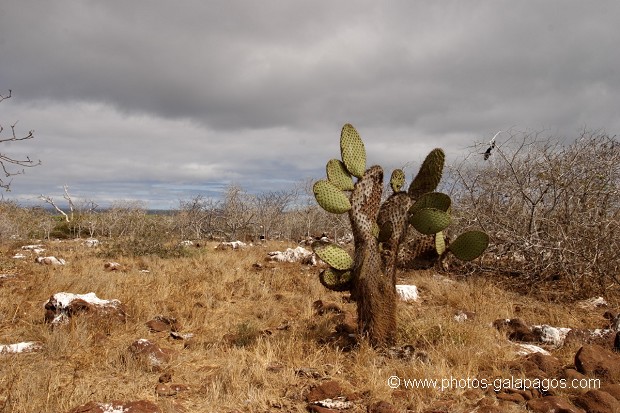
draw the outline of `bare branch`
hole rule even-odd
[[[25,168],[29,168],[37,166],[41,164],[41,160],[34,161],[28,156],[22,159],[10,156],[0,152],[0,165],[4,174],[5,178],[7,178],[25,173]],[[2,133],[4,129],[0,123],[0,144],[8,142],[16,142],[34,139],[34,131],[30,130],[25,136],[18,136],[16,129],[17,121],[10,126],[12,132],[6,137],[2,137]],[[7,180],[0,179],[0,187],[8,191],[13,180]],[[8,95],[0,95],[0,102],[1,102],[12,97],[12,91],[9,89]],[[7,165],[12,165],[20,167],[22,169],[9,169]]]
[[[66,222],[70,222],[70,219],[68,215],[61,209],[57,206],[51,197],[41,194],[38,198],[49,204],[58,212],[62,215],[64,216]]]

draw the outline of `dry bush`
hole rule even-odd
[[[493,150],[490,158],[486,162],[480,154],[473,154],[452,171],[454,184],[452,194],[461,227],[479,226],[491,236],[492,244],[486,254],[486,266],[493,262],[492,266],[518,276],[535,290],[542,281],[561,281],[568,286],[568,293],[586,295],[616,287],[620,281],[617,257],[620,240],[620,146],[615,138],[599,132],[583,132],[580,137],[568,146],[537,133],[513,133]]]

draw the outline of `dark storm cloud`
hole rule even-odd
[[[616,2],[539,1],[429,2],[405,1],[383,2],[183,1],[79,2],[5,1],[0,7],[0,88],[14,90],[14,98],[0,105],[3,125],[19,119],[22,126],[38,130],[36,145],[28,147],[44,160],[44,167],[18,179],[25,193],[36,193],[47,187],[88,178],[95,192],[96,181],[146,183],[177,186],[235,182],[266,188],[319,173],[326,159],[337,155],[338,130],[345,121],[356,125],[366,141],[372,161],[397,167],[411,160],[419,162],[428,149],[442,145],[454,157],[475,141],[489,139],[495,131],[513,126],[570,136],[585,127],[606,129],[613,133],[620,128],[618,117],[620,79],[617,46],[620,42],[616,20],[620,7]],[[120,183],[114,195],[129,196]]]

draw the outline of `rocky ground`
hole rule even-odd
[[[314,262],[296,246],[275,244],[216,249],[214,245],[189,246],[187,257],[172,259],[115,257],[114,262],[98,254],[99,243],[76,241],[4,245],[0,271],[0,411],[15,412],[128,413],[175,412],[425,412],[620,412],[620,321],[614,296],[579,302],[551,303],[505,291],[485,277],[466,278],[427,271],[402,273],[403,291],[399,309],[398,346],[377,351],[356,340],[355,306],[345,294],[326,291],[319,283]]]

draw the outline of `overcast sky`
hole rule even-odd
[[[40,193],[62,199],[62,186],[66,184],[75,198],[93,200],[103,205],[115,200],[144,200],[150,208],[178,207],[178,201],[200,194],[216,198],[226,186],[234,182],[250,192],[286,189],[304,178],[322,178],[327,160],[339,156],[338,138],[343,123],[355,124],[366,144],[369,164],[379,163],[389,171],[412,160],[411,175],[429,150],[440,145],[447,151],[449,163],[470,150],[472,144],[487,141],[500,129],[545,131],[550,135],[573,139],[585,128],[617,133],[620,128],[620,2],[614,1],[367,1],[224,0],[177,1],[141,0],[121,1],[5,0],[0,3],[0,94],[13,90],[13,97],[0,103],[0,124],[4,126],[3,138],[16,120],[18,134],[35,130],[35,140],[0,145],[0,153],[16,157],[27,154],[43,163],[15,178],[4,198],[35,202]]]

